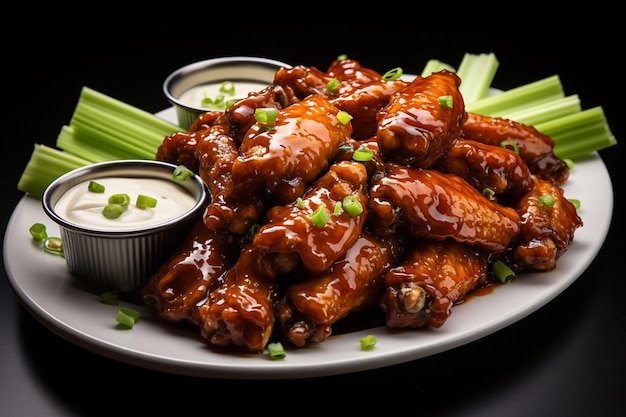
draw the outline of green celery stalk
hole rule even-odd
[[[523,85],[479,100],[465,105],[466,111],[487,116],[498,117],[518,111],[536,106],[565,97],[562,84],[558,75],[553,75],[540,80]]]
[[[35,198],[41,198],[47,186],[58,177],[74,169],[90,164],[89,161],[63,151],[41,144],[35,144],[30,158],[18,182],[17,188]]]
[[[457,75],[462,79],[459,89],[463,97],[465,104],[470,104],[485,98],[488,96],[489,90],[499,66],[499,62],[494,53],[485,53],[477,54],[465,53],[457,71]]]
[[[560,98],[537,105],[519,110],[514,112],[503,114],[502,117],[532,126],[582,111],[580,99],[577,94],[565,97]]]
[[[576,159],[588,155],[593,152],[604,149],[617,144],[616,139],[611,130],[602,107],[598,106],[596,107],[565,116],[542,123],[535,126],[537,130],[551,137],[555,141],[554,153],[562,159]]]

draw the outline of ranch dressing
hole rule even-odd
[[[220,87],[222,86],[222,82],[217,82],[198,85],[187,90],[180,95],[179,101],[194,107],[213,109],[209,107],[204,107],[202,104],[202,100],[207,97],[214,100],[219,95],[223,95],[225,101],[238,100],[247,97],[250,92],[257,92],[267,87],[267,83],[251,81],[233,81],[235,89],[232,95],[220,92]]]
[[[61,217],[74,224],[90,229],[106,231],[118,231],[143,229],[163,223],[182,215],[191,209],[196,203],[196,199],[188,192],[170,181],[148,178],[107,177],[95,179],[97,183],[104,185],[105,191],[101,193],[88,191],[89,179],[73,186],[62,195],[54,207],[55,212]],[[108,204],[108,198],[114,194],[128,194],[130,202],[124,211],[118,218],[112,219],[105,217],[102,213],[103,208]],[[145,195],[156,199],[158,204],[153,208],[140,208],[135,205],[138,194]]]

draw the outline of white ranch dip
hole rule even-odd
[[[225,94],[220,92],[220,88],[223,82],[208,83],[192,87],[181,94],[179,98],[179,101],[191,106],[203,108],[202,101],[206,97],[214,99],[220,94],[224,95],[224,99],[228,101],[236,99],[241,99],[247,97],[250,92],[257,92],[269,86],[265,83],[252,81],[235,81],[233,83],[235,88],[233,95]],[[212,109],[207,107],[208,110]]]
[[[97,183],[104,185],[105,191],[101,193],[93,192],[88,190],[89,179],[72,187],[61,196],[54,208],[55,212],[61,217],[72,223],[90,229],[106,231],[114,231],[144,229],[170,220],[186,213],[196,204],[196,199],[181,187],[169,181],[149,178],[137,178],[112,177],[95,179]],[[109,219],[102,214],[102,210],[108,203],[108,198],[114,194],[129,194],[130,203],[119,218]],[[158,204],[153,208],[138,208],[135,204],[138,194],[145,195],[156,199]]]

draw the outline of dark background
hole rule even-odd
[[[226,10],[218,5],[187,5],[185,10],[129,14],[126,9],[93,10],[78,17],[55,10],[24,11],[11,17],[19,29],[2,28],[4,56],[2,183],[2,228],[22,195],[15,187],[36,142],[54,146],[61,125],[68,124],[83,85],[153,113],[169,106],[161,90],[165,77],[180,66],[211,57],[233,55],[262,56],[323,69],[339,54],[345,53],[381,73],[398,65],[408,73],[419,73],[430,57],[458,66],[465,53],[494,52],[501,63],[493,85],[504,90],[558,73],[568,94],[579,94],[584,109],[602,105],[619,144],[600,153],[612,177],[615,197],[614,217],[607,241],[587,271],[561,295],[535,313],[505,329],[463,347],[408,363],[356,374],[285,381],[228,381],[177,376],[133,367],[103,357],[73,345],[44,327],[21,306],[4,274],[0,281],[0,415],[31,415],[64,416],[118,413],[131,407],[145,415],[173,411],[183,415],[215,413],[225,409],[240,412],[300,413],[301,408],[327,414],[338,405],[355,413],[378,404],[387,414],[407,410],[417,415],[544,416],[613,415],[625,406],[626,368],[625,303],[626,286],[621,267],[624,245],[617,230],[623,229],[623,199],[619,184],[624,175],[624,113],[622,48],[619,44],[619,27],[612,23],[610,10],[586,11],[574,19],[542,14],[521,17],[518,13],[468,14],[442,2],[436,11],[409,11],[395,5],[381,5],[367,12],[342,5],[301,4],[305,11],[292,12],[293,6],[264,5],[264,10]],[[240,13],[250,15],[245,23],[239,20]]]

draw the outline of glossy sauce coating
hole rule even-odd
[[[532,173],[559,184],[566,182],[569,176],[569,169],[566,163],[554,154],[554,142],[552,138],[539,132],[536,128],[509,119],[485,116],[467,112],[467,120],[463,123],[461,137],[474,140],[496,146],[500,146],[503,141],[510,141],[516,144],[520,156],[528,166]]]
[[[316,177],[328,168],[332,159],[338,154],[340,145],[348,141],[351,134],[351,125],[341,123],[336,116],[339,110],[323,96],[315,95],[296,103],[278,112],[275,125],[268,129],[258,124],[253,125],[244,138],[239,149],[240,155],[234,162],[232,168],[233,191],[234,195],[247,195],[261,191],[270,194],[274,204],[284,204],[294,201]]]
[[[441,327],[452,313],[452,307],[462,301],[469,292],[486,281],[488,266],[488,259],[480,248],[449,239],[442,241],[431,239],[416,239],[410,243],[403,262],[386,273],[384,280],[388,288],[381,300],[381,306],[386,315],[387,326],[393,328],[414,328],[426,326]]]
[[[234,263],[237,258],[238,252],[232,243],[225,240],[206,227],[200,220],[194,226],[179,248],[159,270],[151,276],[142,290],[142,298],[147,308],[155,315],[169,322],[186,322],[198,325],[200,321],[197,308],[220,283],[220,278]]]
[[[385,286],[383,276],[399,259],[402,253],[402,242],[395,236],[388,238],[379,238],[365,231],[349,249],[344,257],[336,261],[326,273],[308,278],[288,286],[284,295],[276,308],[278,318],[286,338],[297,346],[303,346],[307,343],[319,343],[327,339],[332,333],[332,324],[351,313],[375,305],[383,293]]]
[[[443,69],[426,77],[416,77],[409,85],[392,95],[388,105],[377,114],[377,135],[380,151],[389,159],[408,166],[430,168],[435,162],[451,145],[459,135],[465,116],[464,101],[459,89],[460,79],[456,74]],[[440,103],[439,98],[449,95],[452,99],[452,106],[448,107]]]
[[[394,233],[396,228],[406,225],[412,237],[426,237],[438,239],[452,238],[458,241],[481,246],[495,252],[503,252],[513,237],[519,230],[519,215],[514,209],[502,206],[486,198],[464,180],[457,176],[418,168],[410,168],[395,164],[388,163],[386,176],[375,182],[370,191],[370,208],[374,216],[374,229],[383,235]]]
[[[294,202],[284,206],[274,206],[267,213],[268,222],[261,226],[254,236],[253,245],[261,253],[270,255],[263,258],[263,263],[275,262],[277,254],[296,253],[306,270],[314,274],[321,273],[328,269],[334,262],[345,254],[358,238],[367,217],[367,175],[365,167],[360,163],[344,161],[332,165],[325,175],[318,179],[302,197],[302,202]],[[337,204],[341,205],[343,199],[348,196],[355,198],[363,209],[362,213],[353,216],[343,209],[335,212]],[[330,218],[323,226],[315,226],[311,217],[319,206],[324,207]],[[276,269],[286,273],[285,268],[277,265]],[[272,265],[266,265],[266,269],[272,269]]]

